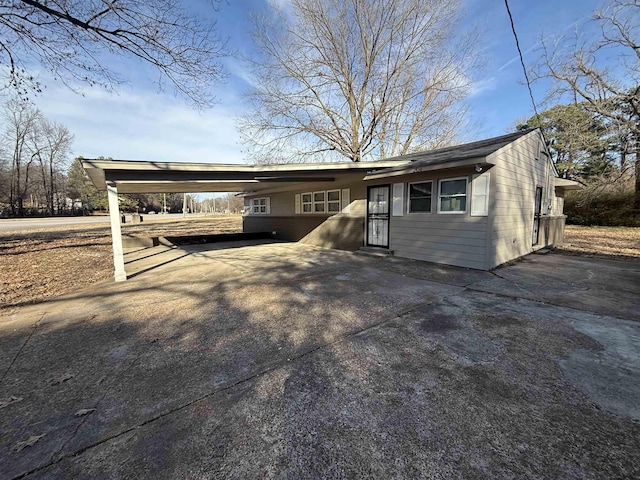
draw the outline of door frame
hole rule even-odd
[[[367,185],[366,206],[367,204],[365,223],[365,246],[384,248],[388,249],[389,247],[391,207],[391,184],[384,184],[380,185]],[[369,243],[370,217],[374,214],[370,214],[369,208],[370,202],[370,191],[375,188],[386,188],[387,192],[387,216],[386,220],[387,224],[387,233],[384,245],[373,245]]]
[[[534,209],[533,228],[533,232],[532,245],[535,246],[539,244],[540,228],[540,221],[542,209],[543,186],[536,186],[534,201]]]

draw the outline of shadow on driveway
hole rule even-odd
[[[369,258],[297,244],[250,242],[164,249],[157,247],[132,253],[126,261],[136,275],[127,282],[98,284],[74,295],[23,308],[0,319],[0,478],[60,478],[83,477],[207,478],[288,477],[300,478],[401,477],[465,478],[474,477],[620,478],[640,475],[639,353],[640,349],[640,268],[624,263],[554,255],[536,256],[494,272],[482,272],[398,259]]]

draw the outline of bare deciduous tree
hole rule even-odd
[[[612,0],[604,11],[595,13],[594,19],[601,32],[596,39],[585,39],[576,34],[569,49],[565,38],[552,47],[548,42],[543,42],[541,61],[535,72],[535,78],[552,78],[554,85],[549,97],[569,96],[577,102],[582,102],[585,107],[610,122],[617,130],[629,132],[627,146],[635,155],[635,172],[636,180],[634,208],[640,212],[640,163],[639,159],[640,147],[640,2],[636,0]],[[629,152],[622,152],[623,157]]]
[[[59,198],[59,193],[63,190],[61,184],[63,173],[67,167],[73,136],[65,126],[48,120],[41,116],[32,130],[28,135],[29,144],[33,159],[37,159],[40,170],[40,179],[49,215],[55,215],[56,207],[60,211]]]
[[[215,35],[214,27],[185,12],[180,3],[172,0],[17,0],[0,2],[0,58],[8,76],[8,87],[23,97],[40,88],[38,81],[30,72],[30,64],[38,63],[72,89],[81,84],[100,85],[111,90],[123,80],[105,62],[105,54],[137,58],[157,68],[161,72],[160,86],[167,81],[180,93],[186,96],[198,106],[208,106],[213,101],[208,87],[223,76],[219,58],[226,54],[224,44]]]
[[[38,109],[23,101],[13,99],[5,104],[3,114],[5,122],[5,132],[0,138],[0,165],[4,163],[8,167],[2,174],[7,177],[8,189],[2,192],[1,202],[6,202],[9,206],[12,216],[22,216],[26,214],[25,201],[29,199],[29,206],[41,212],[41,206],[46,206],[46,213],[53,215],[63,208],[64,194],[63,182],[73,137],[65,126],[47,120]]]
[[[460,18],[460,0],[389,0],[381,3],[364,0],[292,0],[290,7],[256,21],[255,41],[260,54],[251,60],[257,84],[252,96],[252,111],[238,122],[239,130],[250,149],[251,161],[281,161],[319,156],[356,161],[394,156],[423,148],[443,146],[454,140],[463,116],[463,108],[460,103],[470,87],[469,72],[475,64],[474,45],[470,38],[455,37],[454,30]]]
[[[11,157],[9,202],[12,215],[24,215],[24,203],[30,184],[30,176],[34,159],[29,152],[28,141],[30,133],[34,130],[41,117],[41,113],[30,105],[15,99],[6,103],[4,114],[6,125],[5,135],[2,140],[4,149]]]

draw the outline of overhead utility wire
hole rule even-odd
[[[523,56],[515,28],[513,18],[508,4],[508,0],[505,0],[505,4],[510,21],[511,26],[514,37],[520,60],[522,66],[530,97],[533,107],[535,115],[539,125],[541,124],[540,119],[532,91],[531,84],[524,61]]]

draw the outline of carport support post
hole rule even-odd
[[[117,191],[117,187],[115,185],[107,183],[108,203],[109,207],[111,230],[113,253],[113,259],[115,269],[114,274],[115,282],[124,281],[128,278],[125,271],[124,263],[123,248],[121,230],[119,204]]]

